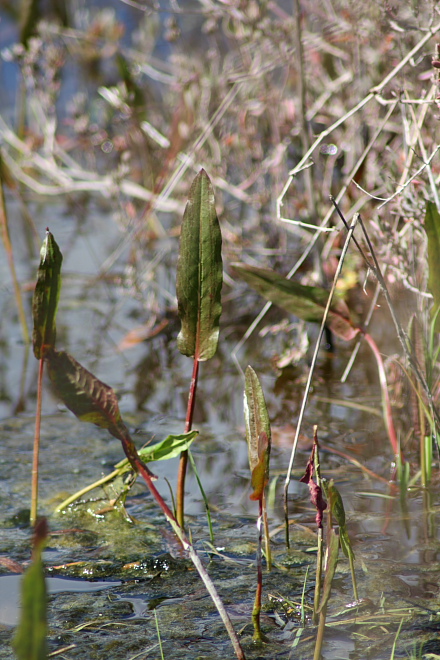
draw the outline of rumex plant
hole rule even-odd
[[[317,544],[318,542],[313,617],[313,622],[318,624],[314,655],[314,660],[320,660],[324,636],[327,607],[330,598],[333,580],[337,566],[340,546],[349,561],[353,584],[355,604],[359,601],[354,565],[354,554],[347,529],[343,501],[333,481],[328,482],[322,478],[319,454],[318,429],[315,425],[312,451],[304,474],[300,480],[308,486],[312,505],[316,508]],[[327,512],[326,550],[324,553],[324,516]],[[339,528],[337,533],[334,527],[335,523]],[[327,497],[327,502],[323,496]]]
[[[120,440],[127,460],[133,471],[143,477],[151,493],[197,570],[217,608],[229,635],[237,657],[241,660],[245,657],[235,630],[211,579],[183,528],[183,485],[181,486],[179,507],[182,524],[178,521],[152,482],[157,478],[142,460],[122,418],[114,390],[96,377],[67,352],[55,349],[56,325],[55,319],[61,284],[61,253],[49,230],[42,251],[42,258],[34,300],[34,354],[40,361],[40,390],[43,364],[47,363],[50,378],[56,392],[63,402],[80,420],[93,423]],[[221,234],[215,210],[213,190],[207,173],[203,169],[196,178],[191,189],[182,233],[178,275],[178,295],[182,328],[178,342],[181,351],[194,357],[194,368],[189,399],[186,429],[191,430],[199,361],[210,358],[215,352],[217,345],[222,277],[221,260]],[[184,484],[186,461],[181,459],[178,484]],[[192,259],[192,250],[199,246],[196,258]],[[186,433],[189,444],[195,433]],[[176,449],[172,443],[168,448],[170,453]],[[36,413],[41,414],[41,402]],[[190,274],[183,273],[187,268]],[[187,452],[187,444],[183,453]]]
[[[203,168],[193,181],[184,214],[181,230],[176,286],[179,316],[181,323],[181,329],[177,341],[178,348],[182,354],[193,358],[193,371],[189,391],[185,428],[185,432],[191,431],[198,381],[199,363],[213,357],[217,349],[221,310],[221,292],[223,279],[221,249],[222,240],[220,227],[215,207],[214,191],[210,180]],[[177,519],[182,527],[184,526],[184,496],[188,454],[186,450],[181,453],[177,487]]]
[[[272,563],[267,515],[266,490],[269,478],[269,463],[271,444],[271,431],[268,413],[263,391],[257,375],[251,366],[247,366],[245,375],[244,410],[249,462],[251,473],[252,492],[250,498],[259,503],[259,514],[257,523],[258,533],[257,558],[257,588],[252,617],[254,628],[254,641],[262,642],[265,638],[261,631],[260,620],[262,589],[262,532],[264,528],[267,567],[269,571]]]
[[[41,249],[39,266],[36,286],[34,292],[32,309],[34,325],[32,341],[34,354],[39,361],[36,420],[35,428],[32,476],[32,488],[30,522],[34,525],[37,518],[38,496],[38,473],[42,394],[42,387],[45,359],[50,351],[55,350],[56,332],[56,316],[61,287],[61,278],[62,254],[52,234],[47,228],[46,236]]]

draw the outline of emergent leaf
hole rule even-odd
[[[41,556],[42,550],[47,532],[47,525],[45,520],[40,520],[36,525],[33,557],[33,561],[23,577],[21,585],[21,612],[20,621],[13,642],[14,647],[18,660],[46,660],[47,656],[47,598],[44,571]]]
[[[324,480],[322,480],[329,501],[332,514],[336,522],[339,526],[340,545],[346,557],[350,557],[353,561],[355,557],[352,547],[350,538],[347,531],[346,522],[345,510],[342,498],[332,479],[328,483]]]
[[[40,252],[40,262],[32,306],[34,326],[33,333],[33,350],[36,358],[41,360],[47,348],[54,348],[56,336],[56,315],[61,285],[61,276],[62,254],[52,234],[48,230]]]
[[[426,201],[425,226],[428,242],[428,262],[429,270],[428,287],[434,298],[434,304],[432,310],[432,316],[434,316],[440,307],[440,214],[433,202]],[[437,315],[436,330],[440,332],[440,315]]]
[[[211,358],[216,353],[219,331],[219,321],[221,313],[222,264],[221,249],[221,231],[216,212],[213,187],[206,172],[202,169],[193,181],[185,210],[182,224],[177,272],[176,288],[181,329],[177,340],[179,349],[182,354],[193,357],[201,361]]]
[[[170,435],[164,440],[154,444],[150,445],[138,450],[138,453],[142,461],[146,463],[154,461],[164,460],[178,457],[183,450],[188,450],[199,432],[195,430],[188,433],[177,435]],[[131,469],[128,459],[124,459],[114,466],[121,475],[123,467],[125,472]]]
[[[250,497],[254,500],[260,500],[262,496],[269,477],[269,461],[271,445],[271,431],[268,413],[263,391],[257,375],[252,367],[248,366],[245,375],[244,410],[247,443],[250,469],[252,476],[252,485],[254,490]]]
[[[234,268],[238,275],[265,298],[301,319],[310,322],[320,323],[328,300],[329,292],[323,288],[303,285],[288,279],[272,271],[255,267],[245,264],[234,264]],[[347,306],[342,300],[336,300],[330,307],[327,324],[336,335],[347,341],[353,338],[360,331],[352,323]]]

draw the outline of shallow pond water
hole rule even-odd
[[[211,546],[204,504],[194,473],[189,472],[186,485],[186,515],[188,530],[223,599],[249,659],[311,659],[317,632],[309,617],[315,579],[316,546],[315,517],[307,487],[299,481],[309,458],[314,424],[318,425],[323,476],[334,479],[345,503],[349,533],[354,546],[360,603],[354,608],[349,564],[341,553],[328,609],[323,654],[324,660],[388,660],[398,636],[394,658],[427,653],[440,654],[438,580],[439,552],[437,475],[430,490],[409,489],[403,503],[394,482],[395,467],[382,417],[377,371],[367,347],[363,346],[347,382],[340,383],[351,349],[336,339],[333,351],[322,350],[315,373],[289,490],[291,548],[285,548],[282,491],[310,359],[301,324],[284,325],[286,315],[273,308],[237,356],[242,370],[250,363],[260,375],[272,423],[271,477],[269,522],[274,556],[274,570],[264,574],[262,628],[269,641],[259,648],[253,644],[251,617],[256,584],[256,503],[250,500],[251,487],[243,416],[243,379],[231,354],[264,303],[232,278],[229,267],[247,249],[253,261],[260,248],[250,241],[236,244],[235,236],[252,236],[257,222],[256,242],[266,230],[266,219],[257,207],[242,215],[234,198],[223,195],[225,242],[224,310],[217,356],[201,366],[194,425],[200,432],[192,450],[211,510],[215,540]],[[79,422],[59,403],[45,380],[40,461],[40,514],[48,517],[49,535],[44,554],[48,588],[49,649],[67,660],[159,658],[158,629],[166,660],[207,660],[234,658],[228,638],[208,593],[140,480],[130,491],[124,506],[110,506],[122,484],[96,489],[58,515],[54,510],[65,498],[108,474],[124,456],[119,442],[103,430]],[[176,214],[158,213],[163,232],[136,235],[132,201],[118,195],[72,196],[49,201],[42,195],[5,190],[15,264],[29,324],[32,292],[38,263],[38,250],[48,224],[63,252],[63,285],[58,315],[57,343],[117,391],[122,414],[138,447],[183,431],[192,363],[178,352],[175,341],[179,330],[175,296],[175,274],[178,246]],[[30,484],[38,365],[22,336],[4,244],[0,245],[0,660],[12,660],[11,642],[18,613],[17,593],[22,571],[30,564],[32,531],[29,526]],[[101,79],[85,78],[70,64],[59,103],[60,120],[67,116],[66,103],[76,92],[109,83],[115,72],[101,71]],[[380,310],[371,331],[387,356],[400,351],[385,310]],[[18,83],[16,64],[4,61],[2,71],[8,93],[0,101],[2,113],[12,120]],[[396,379],[393,404],[398,429],[404,442],[410,425],[409,395],[397,391],[402,382]],[[169,484],[175,489],[178,459],[153,464],[161,494],[171,504]],[[3,47],[17,41],[17,22],[1,12],[0,37]],[[282,257],[293,261],[304,248],[281,228]],[[128,3],[115,3],[127,28],[126,45],[136,14]],[[294,366],[278,367],[280,355],[295,347],[299,356]],[[113,166],[102,147],[95,165],[104,169]],[[407,442],[404,449],[412,464],[417,466],[417,449]],[[185,20],[189,37],[198,19],[189,15]],[[162,37],[162,23],[157,52],[171,48]],[[309,328],[309,340],[312,347],[317,329]],[[132,339],[141,328],[146,339]]]

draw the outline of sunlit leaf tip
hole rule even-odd
[[[271,433],[270,422],[263,391],[258,376],[252,367],[248,366],[245,375],[244,409],[247,445],[253,491],[250,498],[254,500],[260,500],[262,496],[269,477],[269,461],[271,445]]]
[[[33,332],[33,349],[35,357],[41,360],[46,350],[55,346],[56,334],[56,316],[61,286],[61,278],[62,254],[51,232],[47,229],[40,253],[40,262],[38,270],[36,286],[34,292],[32,307],[34,327]]]
[[[222,242],[220,226],[216,212],[213,186],[206,172],[202,169],[195,178],[190,189],[182,223],[176,282],[176,290],[181,328],[177,341],[180,352],[201,361],[209,359],[216,353],[219,333],[219,322],[222,310],[221,301],[221,294],[223,275],[221,249]]]

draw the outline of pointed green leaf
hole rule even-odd
[[[42,359],[45,349],[55,347],[56,331],[56,315],[61,285],[61,276],[62,254],[52,234],[46,229],[46,236],[40,252],[40,262],[32,305],[34,326],[33,335],[33,347],[35,358]]]
[[[342,498],[332,479],[328,482],[323,479],[322,482],[329,501],[332,514],[336,522],[339,526],[339,530],[340,544],[345,556],[354,560],[355,556],[352,547],[350,538],[347,531],[346,522],[345,510]]]
[[[176,435],[170,435],[162,441],[145,447],[137,451],[143,463],[155,461],[164,460],[178,457],[182,451],[188,450],[199,432],[195,430],[187,433]],[[123,459],[114,467],[120,471],[124,467],[124,472],[132,469],[127,459]]]
[[[36,528],[36,537],[32,563],[24,575],[21,584],[21,612],[20,621],[13,642],[13,646],[17,656],[18,660],[46,660],[47,656],[47,598],[44,571],[41,555],[46,533],[46,521],[40,521]],[[41,536],[38,532],[39,527],[41,531]]]
[[[425,226],[428,242],[428,265],[429,269],[428,286],[430,291],[434,298],[434,303],[432,311],[433,318],[440,307],[440,214],[435,204],[432,202],[426,201]],[[436,330],[440,332],[440,315],[437,315]]]
[[[117,397],[113,389],[98,379],[65,351],[58,351],[52,348],[46,355],[49,377],[57,394],[68,408],[81,420],[95,424],[110,431],[122,423]]]
[[[248,366],[245,375],[244,408],[246,435],[250,468],[252,476],[252,484],[254,491],[250,497],[255,500],[260,500],[269,477],[269,461],[271,445],[271,430],[268,412],[262,388],[257,375],[252,367]]]
[[[353,561],[354,561],[355,557],[354,551],[353,551],[350,538],[347,531],[347,529],[345,526],[339,528],[340,532],[340,544],[342,549],[345,556]]]
[[[201,361],[209,359],[215,354],[217,348],[221,310],[222,267],[221,248],[222,241],[220,227],[216,213],[213,187],[206,172],[202,169],[192,182],[182,224],[177,272],[176,288],[181,329],[177,340],[179,350],[182,354],[193,357]]]
[[[346,522],[345,511],[342,498],[332,479],[328,483],[323,478],[322,482],[327,495],[327,497],[330,503],[330,508],[333,516],[340,527],[345,527]]]
[[[321,323],[328,299],[329,292],[323,288],[303,285],[288,279],[272,271],[255,267],[245,264],[234,264],[234,269],[240,277],[265,298],[301,319],[310,322]],[[331,306],[328,318],[327,324],[336,335],[347,341],[353,338],[360,331],[352,323],[347,306],[342,300],[336,300]]]

